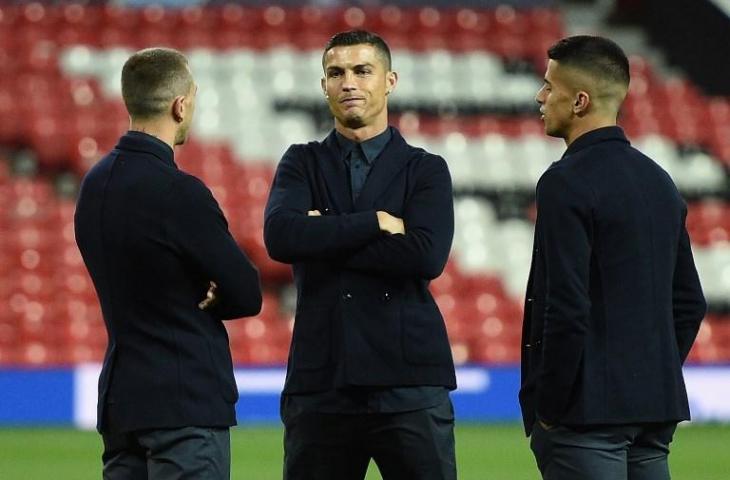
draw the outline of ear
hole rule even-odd
[[[326,88],[326,80],[323,76],[323,78],[321,78],[321,88],[325,97],[329,97],[328,96]]]
[[[585,115],[588,111],[591,101],[589,93],[585,91],[578,91],[575,97],[573,105],[573,113],[579,116]]]
[[[397,72],[393,71],[389,71],[386,75],[386,80],[387,86],[386,91],[386,95],[390,94],[395,88],[398,80],[398,76]]]
[[[185,112],[186,106],[184,101],[186,96],[178,96],[173,100],[172,107],[172,116],[176,122],[181,123],[184,119]]]

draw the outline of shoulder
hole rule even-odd
[[[590,185],[575,168],[573,164],[565,163],[562,160],[551,165],[543,174],[538,181],[536,189],[536,195],[539,201],[555,202],[561,199],[571,198],[585,202],[591,202],[595,195]]]
[[[211,190],[205,185],[203,181],[193,175],[183,171],[177,170],[171,177],[169,196],[173,201],[182,202],[208,202],[214,199]]]
[[[304,143],[299,143],[291,144],[285,152],[283,156],[291,155],[318,154],[321,152],[325,151],[334,140],[333,134],[330,134],[322,140],[315,140]]]
[[[324,142],[316,141],[310,141],[312,142],[294,144],[290,145],[282,155],[280,163],[285,164],[294,165],[303,164],[307,158],[315,158],[323,154],[325,147]]]

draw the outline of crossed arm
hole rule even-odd
[[[439,157],[426,158],[419,168],[415,188],[404,206],[402,219],[383,211],[374,210],[334,215],[321,215],[311,204],[311,192],[300,156],[290,148],[279,164],[265,212],[264,240],[269,254],[273,259],[287,263],[318,261],[335,263],[343,268],[393,276],[412,276],[434,278],[440,274],[447,260],[453,234],[453,201],[450,176],[444,160]]]
[[[389,213],[382,211],[376,211],[377,220],[380,231],[391,234],[405,234],[405,227],[402,219],[389,214]],[[307,213],[308,216],[323,216],[319,210],[309,210]]]
[[[198,304],[199,308],[210,312],[215,319],[230,319],[257,314],[261,310],[262,297],[258,270],[239,247],[229,231],[227,221],[208,188],[194,177],[185,177],[177,182],[171,194],[170,200],[172,207],[165,221],[170,241],[175,248],[209,279],[209,289],[204,300]]]

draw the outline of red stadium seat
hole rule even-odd
[[[562,16],[556,9],[500,7],[496,9],[374,6],[356,7],[249,7],[233,4],[164,9],[153,5],[138,9],[109,4],[0,4],[0,144],[16,148],[32,148],[43,172],[69,170],[84,174],[127,128],[128,118],[121,100],[108,100],[96,80],[65,78],[57,61],[65,46],[78,44],[96,48],[118,46],[137,48],[159,43],[185,49],[202,48],[220,49],[290,47],[305,51],[318,50],[337,31],[363,27],[381,33],[393,48],[427,53],[438,47],[455,53],[477,49],[533,63],[538,79],[545,65],[545,49],[563,34]],[[0,160],[0,268],[11,281],[0,279],[0,301],[10,306],[0,320],[0,364],[49,365],[102,360],[106,336],[96,295],[73,239],[73,200],[58,200],[50,181],[12,178],[6,161]],[[501,277],[493,275],[464,275],[453,260],[430,287],[444,314],[456,363],[469,362],[518,363],[522,306],[506,292]],[[662,80],[644,58],[631,56],[632,88],[621,120],[632,137],[655,132],[672,138],[677,144],[692,143],[709,148],[713,155],[730,166],[730,100],[706,98],[685,80]],[[278,288],[291,282],[291,266],[271,261],[263,244],[263,211],[273,176],[273,166],[241,163],[229,144],[208,142],[194,136],[175,156],[180,167],[206,181],[228,217],[231,231],[260,269],[266,287]],[[291,338],[291,321],[273,293],[267,292],[262,313],[255,318],[227,323],[235,361],[261,364],[284,363]],[[472,137],[497,134],[516,139],[543,132],[543,124],[535,118],[484,116],[446,118],[420,113],[407,113],[394,120],[406,134],[441,137],[453,131]],[[687,223],[695,245],[729,240],[730,212],[726,204],[691,204]],[[712,318],[692,352],[691,359],[706,362],[730,360],[730,337],[726,323]],[[64,332],[50,338],[45,332]]]

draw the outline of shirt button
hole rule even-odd
[[[391,295],[389,292],[385,292],[382,296],[382,300],[386,302],[391,300]]]
[[[353,297],[351,293],[347,292],[342,295],[342,298],[345,300],[351,300]]]

